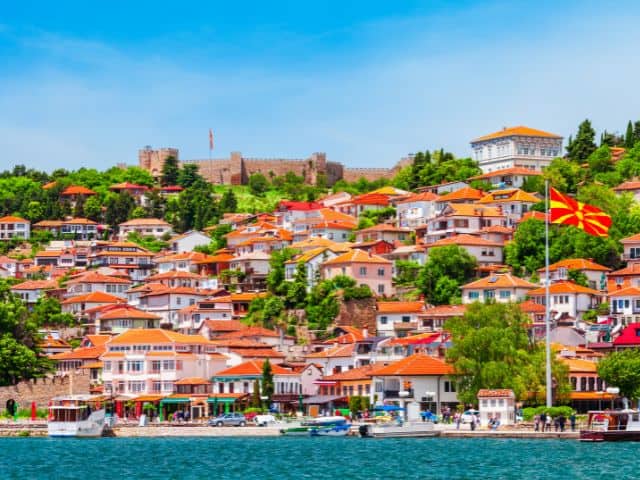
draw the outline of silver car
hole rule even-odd
[[[217,427],[226,426],[245,426],[247,422],[245,416],[241,413],[230,413],[226,414],[220,415],[209,420],[208,423],[211,426],[219,426]]]

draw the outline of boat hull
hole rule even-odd
[[[69,437],[92,438],[102,436],[105,424],[105,410],[99,410],[92,413],[87,419],[79,421],[71,422],[52,421],[48,422],[48,435],[51,437]]]
[[[281,429],[280,432],[282,435],[291,436],[309,436],[309,427],[292,427],[294,428]]]
[[[323,427],[314,427],[309,430],[309,434],[312,436],[325,436],[334,437],[345,436],[349,433],[351,425],[349,424],[340,425]]]
[[[435,430],[432,424],[417,424],[413,425],[409,424],[403,425],[362,425],[359,429],[360,437],[373,438],[395,438],[404,437],[415,438],[436,437],[440,435],[440,431]]]
[[[640,441],[640,431],[626,431],[622,430],[618,431],[604,431],[586,430],[582,430],[579,437],[580,441],[586,442],[623,441]]]

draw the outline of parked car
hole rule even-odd
[[[212,418],[208,421],[208,426],[219,426],[217,427],[226,426],[245,426],[247,422],[246,418],[243,414],[239,413],[230,413],[226,414],[223,414],[216,417]]]
[[[473,421],[474,417],[478,415],[480,411],[473,409],[469,409],[471,410],[464,411],[461,416],[461,423],[470,423]]]
[[[273,415],[269,414],[265,414],[261,415],[256,415],[254,419],[255,424],[259,426],[268,426],[269,424],[273,424],[278,423],[276,419]]]

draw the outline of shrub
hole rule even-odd
[[[539,414],[544,413],[552,417],[556,417],[562,415],[568,418],[573,413],[573,409],[568,406],[562,406],[552,407],[541,406],[537,407],[528,407],[523,409],[523,417],[525,421],[532,421],[534,416]]]

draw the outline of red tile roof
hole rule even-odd
[[[501,288],[529,288],[534,289],[538,286],[518,277],[514,276],[509,273],[497,273],[490,276],[479,279],[462,286],[463,289]]]
[[[218,372],[213,376],[218,377],[251,376],[256,376],[260,377],[262,376],[264,361],[260,360],[251,360]],[[298,375],[293,371],[272,363],[271,367],[273,375]]]
[[[475,139],[471,143],[479,142],[494,139],[514,136],[537,137],[561,139],[562,137],[558,135],[524,126],[517,126],[508,128],[506,127],[501,130]]]
[[[433,343],[441,337],[441,333],[422,333],[405,337],[392,339],[389,343],[390,346],[401,345],[401,346],[414,345],[423,345]]]
[[[378,301],[376,305],[378,313],[385,313],[389,314],[398,313],[419,313],[425,311],[425,306],[424,302],[418,301],[414,302],[404,301],[386,302],[382,301]]]
[[[498,170],[469,178],[469,180],[475,180],[486,179],[499,176],[517,175],[524,176],[538,176],[542,175],[542,172],[529,169],[522,167],[513,167],[509,168]]]
[[[153,320],[157,320],[162,318],[158,316],[138,309],[134,307],[127,305],[123,305],[125,306],[113,308],[103,314],[99,318],[100,320],[123,319],[134,319]]]
[[[353,263],[362,263],[385,264],[391,264],[392,262],[380,256],[370,254],[360,249],[355,249],[346,252],[323,263],[323,265],[335,265]]]
[[[5,216],[0,218],[0,223],[4,224],[5,223],[30,223],[29,221],[19,217],[15,216]]]
[[[521,310],[525,313],[533,313],[542,314],[546,312],[545,306],[534,302],[531,300],[526,300],[519,304]]]
[[[450,245],[477,246],[498,247],[502,247],[504,243],[490,241],[474,235],[464,234],[460,234],[438,240],[431,244],[425,244],[426,248]]]
[[[579,294],[600,295],[601,292],[590,288],[584,287],[573,282],[567,281],[553,282],[549,287],[549,294],[561,294],[570,293]],[[545,295],[545,287],[541,287],[530,291],[529,296]]]
[[[624,288],[617,290],[616,290],[609,292],[608,296],[611,297],[615,297],[636,296],[640,296],[640,287],[631,286],[631,287]]]
[[[343,371],[332,375],[324,376],[321,381],[335,381],[337,382],[342,381],[365,380],[371,378],[377,368],[381,366],[374,363],[363,366]]]
[[[288,201],[284,200],[279,203],[278,207],[288,210],[304,211],[317,210],[325,207],[320,203],[315,202],[293,201]]]
[[[640,345],[640,323],[630,323],[622,330],[619,336],[615,339],[613,343],[615,346],[630,345]]]
[[[350,344],[339,345],[320,352],[316,352],[306,355],[307,358],[327,358],[350,357],[353,355],[354,347],[354,343],[348,343]]]
[[[11,287],[11,290],[37,290],[44,289],[42,290],[53,289],[58,288],[58,283],[53,280],[29,280],[24,282],[17,284]]]
[[[85,303],[126,303],[126,300],[124,298],[112,295],[102,292],[92,292],[87,294],[77,296],[69,298],[63,301],[62,304]]]
[[[95,195],[96,193],[94,191],[83,186],[69,186],[60,194],[64,196],[71,195]]]
[[[596,263],[590,260],[584,259],[578,258],[580,259],[567,259],[556,262],[549,266],[549,271],[555,271],[561,268],[565,268],[568,270],[589,270],[602,271],[606,272],[611,270],[606,267]],[[546,268],[540,268],[537,272],[544,272]]]
[[[515,397],[514,392],[510,389],[480,389],[477,394],[477,398],[496,397],[500,397],[504,398]]]
[[[466,200],[476,201],[481,199],[484,195],[483,191],[468,187],[464,187],[464,188],[450,192],[440,197],[440,202],[448,202]]]
[[[374,376],[420,376],[445,375],[452,374],[454,371],[452,366],[438,359],[421,353],[417,353],[398,361],[376,370]]]

